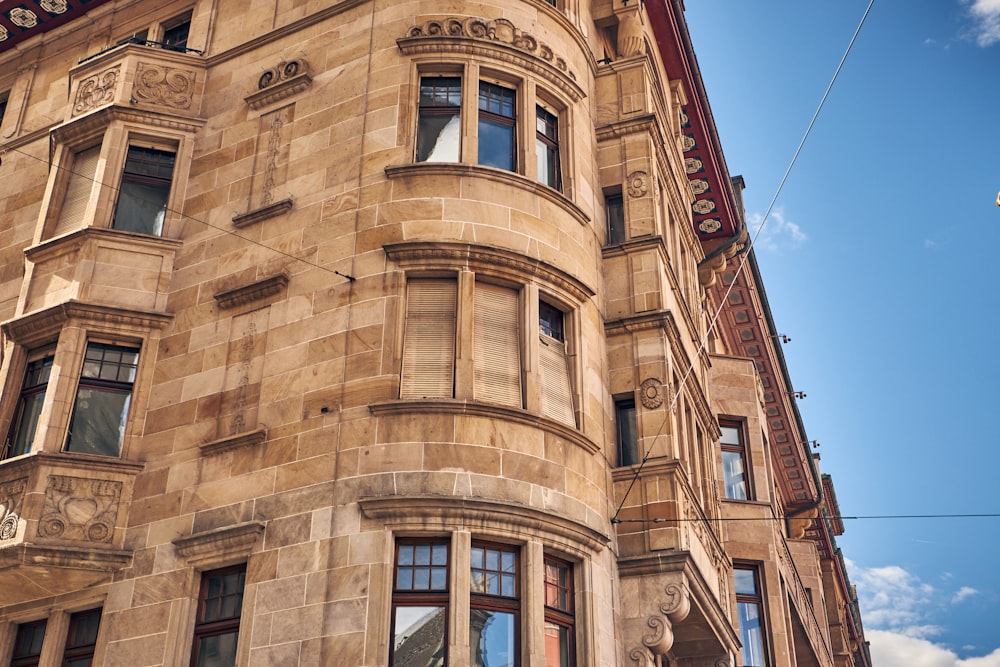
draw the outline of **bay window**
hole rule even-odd
[[[53,356],[49,354],[28,362],[18,403],[7,440],[3,458],[18,456],[29,452],[35,435],[53,363]]]
[[[513,171],[517,171],[516,152],[516,93],[513,89],[481,80],[479,84],[478,153],[478,164]]]
[[[545,626],[544,632],[545,642],[545,667],[575,667],[575,653],[574,644],[575,626],[573,596],[572,566],[567,562],[548,556],[544,560],[545,576],[544,586]]]
[[[557,190],[561,190],[561,179],[559,153],[559,132],[557,116],[541,106],[536,106],[536,155],[538,163],[537,177],[540,182]]]
[[[87,346],[65,447],[66,451],[117,457],[120,453],[138,360],[138,349],[92,342]]]
[[[517,550],[513,547],[473,543],[470,555],[471,570],[470,587],[470,660],[472,667],[491,667],[495,665],[514,666],[522,664],[519,658],[519,607],[518,564]]]
[[[432,539],[406,539],[397,542],[393,575],[392,622],[389,667],[439,667],[445,664],[447,651],[449,546],[445,541]]]
[[[161,235],[166,213],[175,160],[174,152],[137,146],[130,146],[127,153],[113,221],[112,228],[127,231],[153,235]]]
[[[721,430],[721,451],[723,470],[723,479],[726,498],[732,500],[751,500],[745,442],[742,424],[734,422],[722,422],[720,426]]]
[[[617,449],[617,466],[626,466],[640,464],[641,458],[638,447],[636,412],[634,396],[615,399],[616,441]]]
[[[416,158],[417,162],[459,162],[461,145],[461,117],[462,89],[460,77],[426,76],[420,80]]]

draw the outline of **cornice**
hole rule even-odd
[[[278,294],[287,287],[289,276],[283,272],[254,282],[249,284],[218,292],[213,295],[220,309],[228,309],[249,304],[258,301],[263,301]]]
[[[115,328],[146,331],[165,328],[172,319],[172,315],[146,311],[133,310],[72,300],[1,323],[0,328],[7,337],[19,344],[29,347],[55,339],[62,328],[69,322],[75,320],[92,323],[98,323]]]
[[[114,121],[127,122],[163,130],[170,130],[188,134],[194,134],[207,123],[204,119],[160,112],[149,109],[141,109],[117,105],[111,105],[90,113],[73,118],[52,130],[52,140],[57,143],[73,145],[100,134]]]
[[[221,438],[206,443],[199,446],[203,455],[207,456],[219,454],[243,447],[257,446],[262,444],[266,441],[267,435],[267,430],[263,428],[255,430]]]
[[[573,276],[543,261],[508,250],[490,246],[458,242],[447,242],[414,240],[385,244],[383,247],[389,259],[396,262],[404,269],[420,268],[453,270],[463,268],[489,275],[505,275],[521,282],[536,278],[562,289],[582,304],[597,294],[594,290]]]
[[[234,525],[200,532],[173,540],[177,554],[192,564],[237,558],[247,558],[265,531],[265,525],[257,520]]]

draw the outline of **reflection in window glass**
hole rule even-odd
[[[161,235],[165,217],[174,165],[175,155],[171,152],[134,146],[129,146],[112,227],[121,230],[153,235]]]
[[[750,486],[749,482],[745,447],[742,428],[740,424],[734,424],[720,423],[721,435],[720,439],[723,470],[723,478],[725,497],[731,500],[750,500]]]
[[[734,569],[734,581],[737,600],[738,622],[741,634],[743,665],[747,667],[765,667],[765,634],[764,621],[762,613],[762,597],[759,591],[756,569],[748,567]]]
[[[13,431],[8,437],[7,445],[8,449],[1,458],[18,456],[29,452],[37,429],[38,421],[44,399],[53,361],[52,355],[29,362],[27,366],[17,409],[12,424]]]
[[[446,620],[446,608],[442,606],[396,606],[394,618],[393,654],[392,667],[444,667],[444,658]]]
[[[422,77],[421,81],[418,116],[417,154],[415,159],[419,162],[458,162],[460,158],[460,148],[461,126],[460,119],[461,97],[461,79],[457,77]]]
[[[558,129],[558,120],[556,116],[540,106],[536,106],[536,153],[538,164],[538,177],[539,181],[555,189],[561,189],[561,180],[559,160]]]
[[[479,113],[478,136],[479,147],[478,164],[513,171],[516,167],[514,154],[515,148],[515,91],[489,82],[479,82]]]
[[[67,451],[118,457],[121,448],[137,365],[138,353],[135,349],[96,343],[89,343],[87,349],[70,424],[70,429],[66,447]]]
[[[517,664],[516,653],[515,632],[516,617],[514,613],[481,609],[472,609],[470,615],[470,638],[471,660],[473,667],[507,667]]]

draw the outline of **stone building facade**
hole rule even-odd
[[[859,612],[834,538],[842,531],[831,481],[820,474],[806,435],[744,224],[740,180],[727,171],[678,0],[339,0],[0,0],[0,317],[3,339],[0,379],[0,665],[65,665],[626,666],[870,666]]]

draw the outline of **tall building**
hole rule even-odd
[[[870,666],[857,603],[834,538],[842,531],[831,481],[816,466],[745,228],[740,179],[729,176],[678,0],[339,0],[0,0],[0,314],[4,342],[0,382],[0,665],[466,667],[579,667]]]

